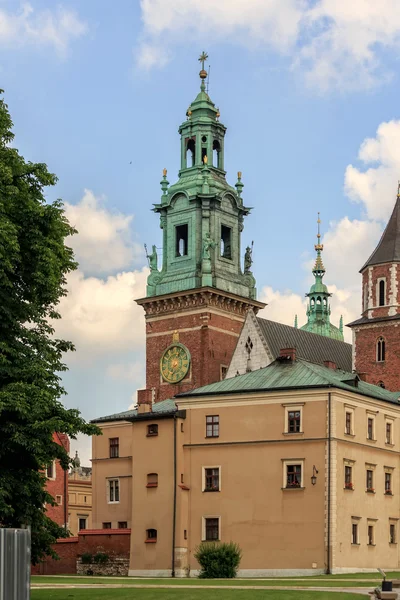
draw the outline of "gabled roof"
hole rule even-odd
[[[398,195],[394,209],[388,223],[376,248],[362,268],[360,272],[362,272],[366,267],[383,263],[400,262],[400,196]]]
[[[292,361],[278,359],[265,368],[234,377],[187,392],[178,395],[177,398],[232,394],[236,393],[285,390],[291,389],[324,388],[337,388],[388,402],[397,404],[400,397],[400,392],[390,392],[380,387],[361,381],[356,374],[338,369],[336,370],[300,359]]]
[[[300,358],[307,360],[313,363],[321,364],[325,361],[331,361],[336,363],[337,367],[346,371],[351,371],[352,367],[352,346],[348,343],[279,323],[257,317],[257,321],[263,335],[266,343],[270,349],[274,358],[278,357],[282,348],[287,348],[291,347],[296,348],[296,355]]]
[[[168,399],[163,401],[153,404],[151,412],[139,414],[137,409],[134,409],[98,418],[91,421],[93,423],[98,423],[114,421],[131,421],[136,419],[136,418],[140,419],[144,415],[148,418],[149,416],[154,415],[154,417],[161,415],[173,414],[177,411],[174,399]]]

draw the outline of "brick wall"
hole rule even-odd
[[[46,489],[52,495],[55,500],[58,495],[61,501],[59,505],[55,506],[47,505],[47,515],[55,522],[62,527],[68,520],[68,473],[62,469],[58,461],[54,461],[54,477],[47,480]],[[60,445],[64,446],[65,450],[69,453],[70,449],[70,442],[67,434],[53,433],[53,441]]]
[[[45,574],[51,575],[60,574],[76,574],[76,559],[84,553],[96,554],[98,552],[103,552],[113,557],[129,558],[131,529],[112,529],[110,530],[85,530],[76,537],[65,539],[61,539],[52,547],[59,556],[60,560],[47,559],[38,565],[32,567],[32,575]]]
[[[355,329],[355,365],[357,372],[366,373],[366,379],[369,383],[378,384],[383,381],[386,389],[393,391],[400,391],[400,321],[390,321],[361,326]],[[376,342],[381,335],[385,340],[385,361],[381,362],[376,361]]]
[[[180,314],[165,316],[165,318],[147,322],[146,327],[147,340],[146,345],[146,389],[156,388],[155,401],[160,401],[178,394],[206,384],[220,380],[221,366],[228,367],[233,354],[243,324],[244,318],[225,316],[216,314],[211,311],[206,311],[193,314]],[[191,366],[189,374],[181,383],[171,384],[161,380],[160,371],[160,360],[165,349],[171,344],[174,331],[179,331],[179,341],[189,349],[191,356]]]

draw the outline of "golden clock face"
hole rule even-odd
[[[160,361],[160,366],[161,374],[164,380],[170,383],[178,383],[187,375],[190,364],[190,354],[187,348],[181,344],[177,343],[174,343],[167,348],[163,354]]]

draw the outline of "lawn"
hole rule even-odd
[[[165,578],[159,579],[125,578],[89,577],[73,577],[69,578],[53,576],[54,577],[38,576],[32,577],[32,583],[37,584],[84,584],[88,585],[93,584],[120,584],[126,586],[134,587],[140,585],[158,585],[163,586],[168,585],[178,587],[184,585],[204,586],[217,585],[222,587],[227,586],[257,586],[272,587],[276,586],[315,587],[368,587],[372,588],[381,580],[365,575],[366,582],[359,579],[351,580],[347,578],[343,581],[339,576],[336,578],[299,578],[277,579],[252,579],[208,580],[193,578],[179,578],[175,579]]]
[[[104,589],[84,590],[65,589],[61,590],[31,590],[31,600],[93,600],[97,599],[112,600],[209,600],[211,592],[207,590],[147,589],[138,589],[126,588],[108,590]],[[270,590],[226,590],[222,589],[217,591],[213,590],[212,597],[216,597],[220,600],[271,600],[278,597],[282,600],[361,600],[363,596],[348,593],[332,592],[288,591],[279,591],[279,597],[276,591]]]

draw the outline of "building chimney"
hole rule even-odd
[[[282,362],[284,360],[291,361],[295,361],[296,359],[296,349],[294,348],[281,348],[280,351],[279,358]]]
[[[152,411],[152,401],[153,391],[150,389],[142,389],[138,390],[137,389],[138,414],[147,413]]]
[[[337,366],[335,362],[328,360],[324,360],[323,363],[325,367],[335,370],[337,369]]]

